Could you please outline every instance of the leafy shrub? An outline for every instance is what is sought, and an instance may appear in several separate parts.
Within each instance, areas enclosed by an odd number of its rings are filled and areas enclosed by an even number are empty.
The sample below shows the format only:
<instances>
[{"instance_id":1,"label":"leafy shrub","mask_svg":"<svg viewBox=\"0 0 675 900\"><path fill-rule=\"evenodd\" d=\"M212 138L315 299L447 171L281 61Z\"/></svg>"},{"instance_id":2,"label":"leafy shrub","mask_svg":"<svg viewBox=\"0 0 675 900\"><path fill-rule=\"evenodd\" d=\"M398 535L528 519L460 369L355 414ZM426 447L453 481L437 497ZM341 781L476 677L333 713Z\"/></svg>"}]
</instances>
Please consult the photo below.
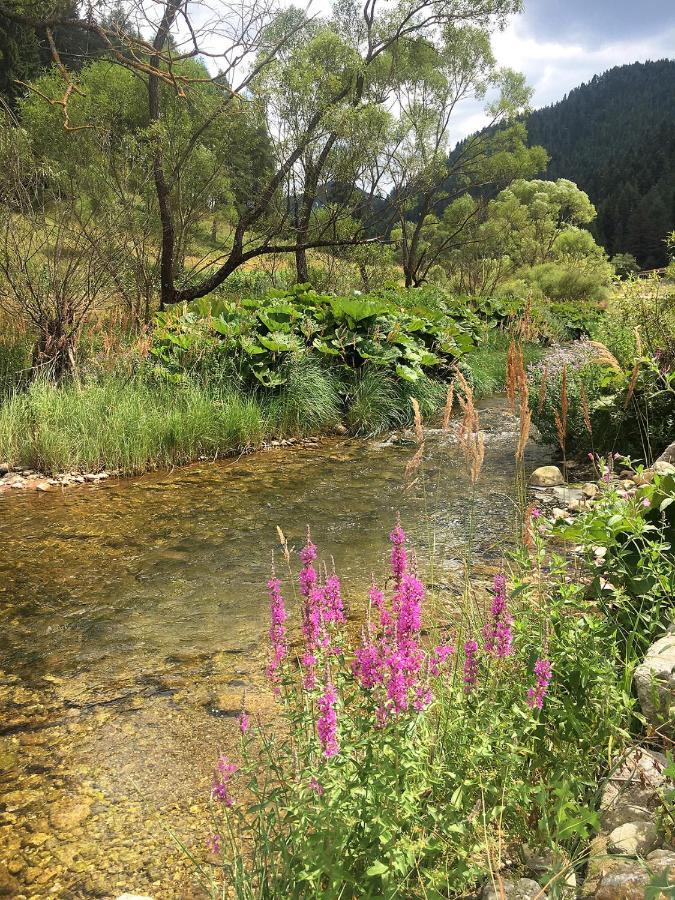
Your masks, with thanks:
<instances>
[{"instance_id":1,"label":"leafy shrub","mask_svg":"<svg viewBox=\"0 0 675 900\"><path fill-rule=\"evenodd\" d=\"M670 442L675 431L675 374L661 370L656 362L646 358L637 360L632 370L610 365L601 357L593 359L593 344L588 344L586 349L581 345L582 356L564 365L568 411L563 415L563 366L541 365L531 371L532 387L530 398L534 423L546 443L560 446L560 430L564 432L564 450L569 455L585 455L591 450L604 455L615 451L650 462L658 456Z\"/></svg>"},{"instance_id":2,"label":"leafy shrub","mask_svg":"<svg viewBox=\"0 0 675 900\"><path fill-rule=\"evenodd\" d=\"M455 360L474 346L473 321L467 322L470 312L463 306L443 312L416 307L409 309L379 297L338 297L318 294L307 285L297 285L292 290L272 292L262 299L248 298L237 302L220 299L203 299L158 315L152 353L169 372L179 375L201 366L204 359L220 352L235 359L235 366L249 383L275 388L285 383L287 370L283 364L286 359L301 352L312 352L332 365L355 370L367 362L383 367L400 379L413 382L429 371L448 374Z\"/></svg>"}]
</instances>

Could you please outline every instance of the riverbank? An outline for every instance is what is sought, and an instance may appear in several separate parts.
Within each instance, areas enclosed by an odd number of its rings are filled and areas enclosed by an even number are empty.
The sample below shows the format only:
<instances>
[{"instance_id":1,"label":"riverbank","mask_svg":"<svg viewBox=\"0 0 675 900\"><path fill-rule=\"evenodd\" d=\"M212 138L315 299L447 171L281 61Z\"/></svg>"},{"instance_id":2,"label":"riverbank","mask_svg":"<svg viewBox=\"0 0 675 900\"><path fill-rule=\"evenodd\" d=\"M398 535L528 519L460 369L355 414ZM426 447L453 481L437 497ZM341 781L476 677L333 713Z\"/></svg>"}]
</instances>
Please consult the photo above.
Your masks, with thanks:
<instances>
[{"instance_id":1,"label":"riverbank","mask_svg":"<svg viewBox=\"0 0 675 900\"><path fill-rule=\"evenodd\" d=\"M286 386L278 393L241 393L207 381L157 382L146 375L124 379L113 376L58 385L38 380L0 404L0 492L23 488L44 492L83 483L98 483L114 476L128 476L272 448L316 445L316 441L336 435L373 436L412 425L413 417L412 399L417 401L425 423L433 423L445 404L448 383L423 377L414 382L394 381L385 373L369 368L350 389L341 384L335 374L304 362ZM469 353L463 368L473 384L475 398L482 399L504 390L508 348L502 340ZM535 360L542 352L534 345L526 347L525 362Z\"/></svg>"}]
</instances>

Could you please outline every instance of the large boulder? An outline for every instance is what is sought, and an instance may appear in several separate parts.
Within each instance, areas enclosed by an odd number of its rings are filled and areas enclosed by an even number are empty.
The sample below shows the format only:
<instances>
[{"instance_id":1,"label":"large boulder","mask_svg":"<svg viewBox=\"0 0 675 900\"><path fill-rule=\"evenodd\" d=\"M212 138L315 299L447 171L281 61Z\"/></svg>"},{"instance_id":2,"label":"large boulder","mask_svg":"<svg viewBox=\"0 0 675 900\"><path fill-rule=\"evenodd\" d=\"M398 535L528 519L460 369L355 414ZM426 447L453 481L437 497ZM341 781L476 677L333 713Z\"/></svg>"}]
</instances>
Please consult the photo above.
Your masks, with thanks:
<instances>
[{"instance_id":1,"label":"large boulder","mask_svg":"<svg viewBox=\"0 0 675 900\"><path fill-rule=\"evenodd\" d=\"M656 850L649 854L646 860L642 862L623 862L617 864L603 875L593 897L597 900L644 900L646 893L646 889L653 876L661 875L664 871L668 871L669 882L675 885L675 853L663 850ZM663 892L661 896L666 897Z\"/></svg>"},{"instance_id":2,"label":"large boulder","mask_svg":"<svg viewBox=\"0 0 675 900\"><path fill-rule=\"evenodd\" d=\"M635 669L634 681L643 714L649 723L655 728L671 737L675 737L675 624L668 629L665 636L654 643L649 649L642 664Z\"/></svg>"},{"instance_id":3,"label":"large boulder","mask_svg":"<svg viewBox=\"0 0 675 900\"><path fill-rule=\"evenodd\" d=\"M610 853L628 856L637 856L644 857L657 848L659 840L658 830L655 823L646 821L640 821L623 824L616 828L608 836L608 849Z\"/></svg>"},{"instance_id":4,"label":"large boulder","mask_svg":"<svg viewBox=\"0 0 675 900\"><path fill-rule=\"evenodd\" d=\"M557 466L550 465L540 467L534 470L530 477L530 482L533 486L544 487L551 487L564 484L565 480L561 471Z\"/></svg>"},{"instance_id":5,"label":"large boulder","mask_svg":"<svg viewBox=\"0 0 675 900\"><path fill-rule=\"evenodd\" d=\"M600 806L600 816L603 827L610 831L628 823L653 821L661 804L662 791L666 786L667 780L663 773L667 766L666 756L656 751L637 748L626 755L615 767L607 781L602 794Z\"/></svg>"}]
</instances>

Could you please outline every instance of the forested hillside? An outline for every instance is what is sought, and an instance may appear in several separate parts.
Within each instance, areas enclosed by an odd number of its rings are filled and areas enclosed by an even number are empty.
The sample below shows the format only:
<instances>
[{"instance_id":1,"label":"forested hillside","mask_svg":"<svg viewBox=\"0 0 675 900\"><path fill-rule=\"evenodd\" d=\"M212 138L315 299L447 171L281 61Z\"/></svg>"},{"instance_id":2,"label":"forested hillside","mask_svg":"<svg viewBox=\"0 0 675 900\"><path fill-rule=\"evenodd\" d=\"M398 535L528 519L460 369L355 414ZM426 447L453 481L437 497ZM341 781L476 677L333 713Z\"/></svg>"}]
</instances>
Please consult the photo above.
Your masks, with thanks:
<instances>
[{"instance_id":1,"label":"forested hillside","mask_svg":"<svg viewBox=\"0 0 675 900\"><path fill-rule=\"evenodd\" d=\"M610 254L632 253L643 267L661 266L666 262L665 235L675 227L675 59L616 67L573 90L560 102L532 113L528 122L529 144L544 146L550 155L546 178L570 178L588 193L599 214L591 229Z\"/></svg>"}]
</instances>

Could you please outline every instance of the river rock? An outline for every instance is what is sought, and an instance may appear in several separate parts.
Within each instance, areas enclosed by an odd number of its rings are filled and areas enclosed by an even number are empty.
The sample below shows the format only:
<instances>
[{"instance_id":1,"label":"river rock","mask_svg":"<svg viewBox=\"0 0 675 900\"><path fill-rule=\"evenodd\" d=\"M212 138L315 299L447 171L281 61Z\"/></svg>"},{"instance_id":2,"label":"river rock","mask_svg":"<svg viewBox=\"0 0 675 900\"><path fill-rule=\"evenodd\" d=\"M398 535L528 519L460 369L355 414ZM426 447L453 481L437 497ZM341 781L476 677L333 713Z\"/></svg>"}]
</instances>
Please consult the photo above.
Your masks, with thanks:
<instances>
[{"instance_id":1,"label":"river rock","mask_svg":"<svg viewBox=\"0 0 675 900\"><path fill-rule=\"evenodd\" d=\"M625 824L616 828L609 834L608 843L608 849L610 853L632 856L639 856L643 857L655 849L658 843L658 829L653 822L639 821Z\"/></svg>"},{"instance_id":2,"label":"river rock","mask_svg":"<svg viewBox=\"0 0 675 900\"><path fill-rule=\"evenodd\" d=\"M675 465L665 461L658 461L654 463L653 468L654 473L661 476L671 475L675 475Z\"/></svg>"},{"instance_id":3,"label":"river rock","mask_svg":"<svg viewBox=\"0 0 675 900\"><path fill-rule=\"evenodd\" d=\"M667 765L666 758L663 754L638 748L630 752L616 767L605 785L600 802L600 816L603 827L612 831L621 826L631 822L646 821L653 818L660 805L660 793L665 786L667 780L663 773Z\"/></svg>"},{"instance_id":4,"label":"river rock","mask_svg":"<svg viewBox=\"0 0 675 900\"><path fill-rule=\"evenodd\" d=\"M551 487L564 484L564 478L562 473L557 466L549 465L540 467L534 470L530 477L530 482L533 486L546 487Z\"/></svg>"},{"instance_id":5,"label":"river rock","mask_svg":"<svg viewBox=\"0 0 675 900\"><path fill-rule=\"evenodd\" d=\"M496 880L496 886L490 881L484 886L481 896L482 900L536 900L547 896L538 883L532 879L522 878L514 881L498 878Z\"/></svg>"},{"instance_id":6,"label":"river rock","mask_svg":"<svg viewBox=\"0 0 675 900\"><path fill-rule=\"evenodd\" d=\"M569 505L574 502L578 502L584 499L584 495L583 491L577 488L562 486L553 486L552 493L556 500L567 505Z\"/></svg>"},{"instance_id":7,"label":"river rock","mask_svg":"<svg viewBox=\"0 0 675 900\"><path fill-rule=\"evenodd\" d=\"M140 895L128 893L125 893L116 898L116 900L153 900L153 898L147 895Z\"/></svg>"},{"instance_id":8,"label":"river rock","mask_svg":"<svg viewBox=\"0 0 675 900\"><path fill-rule=\"evenodd\" d=\"M645 894L645 889L651 880L652 874L658 875L667 869L669 873L669 880L675 883L675 853L663 850L655 850L648 855L645 863L633 863L624 861L616 864L608 871L604 873L594 894L595 900L644 900Z\"/></svg>"},{"instance_id":9,"label":"river rock","mask_svg":"<svg viewBox=\"0 0 675 900\"><path fill-rule=\"evenodd\" d=\"M20 885L17 879L12 875L10 873L6 866L0 866L0 896L5 897L16 897L20 892Z\"/></svg>"},{"instance_id":10,"label":"river rock","mask_svg":"<svg viewBox=\"0 0 675 900\"><path fill-rule=\"evenodd\" d=\"M60 803L52 808L49 815L50 824L57 830L69 832L78 827L88 818L91 813L91 801L86 799L76 799L70 802Z\"/></svg>"},{"instance_id":11,"label":"river rock","mask_svg":"<svg viewBox=\"0 0 675 900\"><path fill-rule=\"evenodd\" d=\"M587 482L582 485L581 489L585 497L589 499L594 499L597 495L599 491L598 485L592 482Z\"/></svg>"},{"instance_id":12,"label":"river rock","mask_svg":"<svg viewBox=\"0 0 675 900\"><path fill-rule=\"evenodd\" d=\"M528 844L524 844L522 848L523 859L530 873L538 879L540 883L548 883L557 876L555 882L559 889L559 894L563 897L576 897L576 876L565 854L560 849L552 848L531 848Z\"/></svg>"},{"instance_id":13,"label":"river rock","mask_svg":"<svg viewBox=\"0 0 675 900\"><path fill-rule=\"evenodd\" d=\"M651 725L672 737L675 737L675 624L668 629L666 635L651 645L642 664L637 667L634 677L634 681L643 714Z\"/></svg>"},{"instance_id":14,"label":"river rock","mask_svg":"<svg viewBox=\"0 0 675 900\"><path fill-rule=\"evenodd\" d=\"M10 470L10 468L9 464L4 462L0 462L0 476L3 476L8 474Z\"/></svg>"}]
</instances>

